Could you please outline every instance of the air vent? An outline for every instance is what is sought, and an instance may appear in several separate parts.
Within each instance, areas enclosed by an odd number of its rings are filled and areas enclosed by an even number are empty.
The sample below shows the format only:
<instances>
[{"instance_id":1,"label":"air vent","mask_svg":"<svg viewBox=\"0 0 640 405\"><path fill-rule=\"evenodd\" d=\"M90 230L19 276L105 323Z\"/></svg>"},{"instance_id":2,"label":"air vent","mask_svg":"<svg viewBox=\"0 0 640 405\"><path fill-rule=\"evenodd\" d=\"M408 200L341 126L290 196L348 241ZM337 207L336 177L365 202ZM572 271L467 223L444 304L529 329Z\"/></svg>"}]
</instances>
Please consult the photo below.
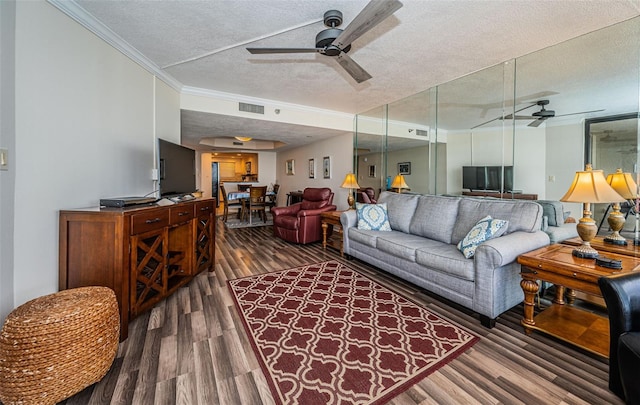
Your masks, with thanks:
<instances>
[{"instance_id":1,"label":"air vent","mask_svg":"<svg viewBox=\"0 0 640 405\"><path fill-rule=\"evenodd\" d=\"M234 140L233 145L242 146L245 144L243 142L235 141Z\"/></svg>"},{"instance_id":2,"label":"air vent","mask_svg":"<svg viewBox=\"0 0 640 405\"><path fill-rule=\"evenodd\" d=\"M429 135L429 134L428 130L426 130L416 129L416 134L417 136L421 136L428 137Z\"/></svg>"},{"instance_id":3,"label":"air vent","mask_svg":"<svg viewBox=\"0 0 640 405\"><path fill-rule=\"evenodd\" d=\"M253 113L260 114L264 114L264 106L245 103L240 102L239 105L239 109L240 111Z\"/></svg>"}]
</instances>

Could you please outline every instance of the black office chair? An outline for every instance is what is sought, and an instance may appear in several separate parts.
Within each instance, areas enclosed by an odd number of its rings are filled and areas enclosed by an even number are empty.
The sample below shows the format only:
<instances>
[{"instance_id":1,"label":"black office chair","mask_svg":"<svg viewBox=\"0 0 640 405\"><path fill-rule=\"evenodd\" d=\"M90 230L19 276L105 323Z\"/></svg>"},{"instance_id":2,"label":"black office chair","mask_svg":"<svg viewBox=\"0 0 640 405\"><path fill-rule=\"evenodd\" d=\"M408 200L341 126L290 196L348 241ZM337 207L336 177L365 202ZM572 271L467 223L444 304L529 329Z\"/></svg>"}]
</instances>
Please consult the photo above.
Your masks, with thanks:
<instances>
[{"instance_id":1,"label":"black office chair","mask_svg":"<svg viewBox=\"0 0 640 405\"><path fill-rule=\"evenodd\" d=\"M599 279L599 285L605 301L609 317L610 329L609 376L609 388L614 393L625 400L627 404L640 404L640 385L638 379L640 375L640 272L634 272L612 277L603 277Z\"/></svg>"}]
</instances>

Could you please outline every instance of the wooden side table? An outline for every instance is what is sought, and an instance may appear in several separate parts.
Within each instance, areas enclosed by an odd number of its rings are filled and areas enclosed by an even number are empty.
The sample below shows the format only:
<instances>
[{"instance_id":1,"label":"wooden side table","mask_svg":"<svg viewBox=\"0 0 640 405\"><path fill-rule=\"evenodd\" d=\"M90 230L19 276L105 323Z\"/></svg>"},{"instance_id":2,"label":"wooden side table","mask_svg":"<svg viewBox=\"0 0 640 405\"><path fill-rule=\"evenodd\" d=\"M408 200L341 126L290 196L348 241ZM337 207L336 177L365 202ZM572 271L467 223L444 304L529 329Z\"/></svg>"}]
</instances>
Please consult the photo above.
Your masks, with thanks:
<instances>
[{"instance_id":1,"label":"wooden side table","mask_svg":"<svg viewBox=\"0 0 640 405\"><path fill-rule=\"evenodd\" d=\"M601 297L598 281L599 277L607 277L640 270L640 259L631 256L607 253L607 257L622 261L622 269L611 269L595 265L595 259L578 258L572 255L573 246L561 244L554 244L520 255L517 260L522 266L521 277L521 287L524 293L524 316L521 322L527 334L534 330L544 332L601 356L608 357L609 345L609 322L606 317L566 304L564 297L565 289L576 290ZM547 281L556 285L556 293L552 305L534 317L534 300L539 288L537 280ZM567 300L571 303L575 295L570 293Z\"/></svg>"},{"instance_id":2,"label":"wooden side table","mask_svg":"<svg viewBox=\"0 0 640 405\"><path fill-rule=\"evenodd\" d=\"M329 246L340 251L341 256L344 256L343 249L343 229L340 221L340 217L343 211L330 211L321 213L321 224L323 232L323 249ZM328 238L328 234L329 226L331 226L333 230L332 235Z\"/></svg>"}]
</instances>

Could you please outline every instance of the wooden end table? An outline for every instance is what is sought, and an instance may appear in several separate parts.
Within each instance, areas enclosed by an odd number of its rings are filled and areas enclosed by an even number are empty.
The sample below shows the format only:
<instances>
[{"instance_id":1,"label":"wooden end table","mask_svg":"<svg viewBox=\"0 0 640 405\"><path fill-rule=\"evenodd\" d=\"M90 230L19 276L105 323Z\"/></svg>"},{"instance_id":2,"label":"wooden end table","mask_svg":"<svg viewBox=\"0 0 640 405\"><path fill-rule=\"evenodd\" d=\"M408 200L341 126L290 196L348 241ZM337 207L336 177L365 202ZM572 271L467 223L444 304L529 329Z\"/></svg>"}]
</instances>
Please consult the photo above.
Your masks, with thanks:
<instances>
[{"instance_id":1,"label":"wooden end table","mask_svg":"<svg viewBox=\"0 0 640 405\"><path fill-rule=\"evenodd\" d=\"M521 286L525 295L524 304L524 316L521 322L527 334L535 330L544 332L596 354L607 357L609 353L609 323L608 318L565 303L565 291L569 289L567 300L571 304L575 296L574 289L600 297L602 296L598 283L599 278L640 270L640 258L608 252L601 255L622 261L622 269L610 269L596 265L594 259L578 258L572 255L573 246L561 244L553 244L519 256L517 260L522 266L521 277ZM555 284L556 290L552 305L534 317L534 304L539 287L537 279Z\"/></svg>"},{"instance_id":2,"label":"wooden end table","mask_svg":"<svg viewBox=\"0 0 640 405\"><path fill-rule=\"evenodd\" d=\"M343 211L330 211L321 213L321 224L323 232L323 249L329 246L340 251L341 256L344 256L343 249L343 232L342 225L340 221L340 216ZM333 227L333 233L328 239L327 237L329 225Z\"/></svg>"},{"instance_id":3,"label":"wooden end table","mask_svg":"<svg viewBox=\"0 0 640 405\"><path fill-rule=\"evenodd\" d=\"M635 246L632 239L628 239L628 245L617 245L604 242L604 236L597 236L592 240L590 242L591 246L599 252L605 252L615 253L625 255L636 257L640 257L640 246ZM582 240L579 236L574 238L568 239L561 242L563 244L574 246L578 246L582 244ZM605 257L609 255L605 253Z\"/></svg>"}]
</instances>

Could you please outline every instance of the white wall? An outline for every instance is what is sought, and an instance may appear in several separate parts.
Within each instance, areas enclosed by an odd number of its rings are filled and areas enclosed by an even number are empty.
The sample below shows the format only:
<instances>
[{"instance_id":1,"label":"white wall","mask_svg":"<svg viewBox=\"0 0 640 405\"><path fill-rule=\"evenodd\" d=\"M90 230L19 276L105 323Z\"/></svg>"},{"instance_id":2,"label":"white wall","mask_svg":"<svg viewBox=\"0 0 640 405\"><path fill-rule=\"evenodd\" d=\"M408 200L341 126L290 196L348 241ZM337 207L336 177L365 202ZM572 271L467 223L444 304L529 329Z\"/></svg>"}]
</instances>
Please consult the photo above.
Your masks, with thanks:
<instances>
[{"instance_id":1,"label":"white wall","mask_svg":"<svg viewBox=\"0 0 640 405\"><path fill-rule=\"evenodd\" d=\"M143 195L153 191L154 185L150 175L154 166L155 130L165 139L179 135L179 95L129 59L45 2L17 2L16 13L16 143L14 157L16 182L15 199L14 265L14 295L13 305L17 306L34 297L58 291L58 210L97 205L102 197Z\"/></svg>"},{"instance_id":2,"label":"white wall","mask_svg":"<svg viewBox=\"0 0 640 405\"><path fill-rule=\"evenodd\" d=\"M291 191L302 190L307 187L330 187L334 193L333 203L339 211L348 209L347 199L349 190L340 187L347 173L353 172L353 134L349 134L341 135L294 149L277 153L276 179L280 186L280 191L278 195L278 205L286 205L286 194ZM331 179L323 179L322 163L325 156L329 156L331 164ZM285 164L288 159L293 159L295 164L294 175L285 175ZM309 178L308 159L315 159L315 178Z\"/></svg>"},{"instance_id":3,"label":"white wall","mask_svg":"<svg viewBox=\"0 0 640 405\"><path fill-rule=\"evenodd\" d=\"M14 252L14 216L15 204L14 200L15 184L15 167L14 162L15 152L15 32L15 1L0 1L0 148L6 148L9 152L8 170L0 172L0 323L13 308L14 296L13 288L14 282L13 270Z\"/></svg>"}]
</instances>

